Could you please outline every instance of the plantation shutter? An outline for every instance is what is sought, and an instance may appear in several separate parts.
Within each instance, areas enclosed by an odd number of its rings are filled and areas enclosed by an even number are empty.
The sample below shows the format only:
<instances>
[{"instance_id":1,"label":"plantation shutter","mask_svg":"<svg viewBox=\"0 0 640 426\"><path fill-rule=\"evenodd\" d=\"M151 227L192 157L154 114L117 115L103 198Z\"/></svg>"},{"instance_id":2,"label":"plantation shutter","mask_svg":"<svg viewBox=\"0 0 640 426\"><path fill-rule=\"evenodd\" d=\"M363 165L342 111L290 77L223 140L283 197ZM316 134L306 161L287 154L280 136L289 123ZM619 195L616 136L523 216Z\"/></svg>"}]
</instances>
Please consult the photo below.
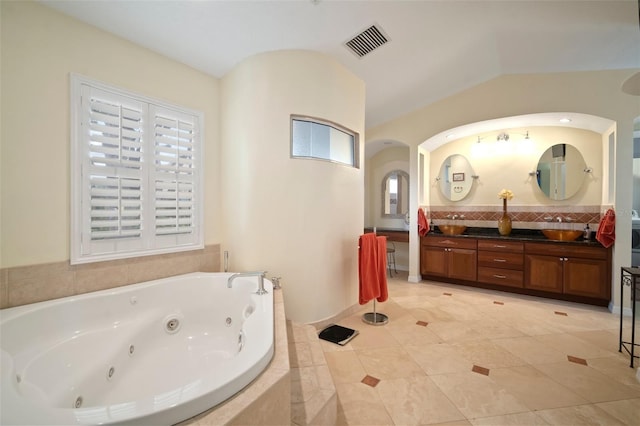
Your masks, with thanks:
<instances>
[{"instance_id":1,"label":"plantation shutter","mask_svg":"<svg viewBox=\"0 0 640 426\"><path fill-rule=\"evenodd\" d=\"M148 109L146 104L131 98L89 86L82 85L82 127L86 152L82 176L85 181L83 201L84 210L83 243L83 254L119 250L130 250L142 247L143 215L144 168L145 118Z\"/></svg>"},{"instance_id":2,"label":"plantation shutter","mask_svg":"<svg viewBox=\"0 0 640 426\"><path fill-rule=\"evenodd\" d=\"M72 98L75 103L72 113L72 162L71 263L80 263L203 248L201 167L202 163L201 128L202 114L157 101L91 81L77 76L72 76Z\"/></svg>"},{"instance_id":3,"label":"plantation shutter","mask_svg":"<svg viewBox=\"0 0 640 426\"><path fill-rule=\"evenodd\" d=\"M179 244L183 240L190 240L187 236L195 233L196 215L194 206L196 199L196 183L197 171L195 167L197 152L195 143L198 131L194 117L164 108L152 107L154 142L154 168L153 183L155 190L155 232L157 236L184 235L170 240Z\"/></svg>"}]
</instances>

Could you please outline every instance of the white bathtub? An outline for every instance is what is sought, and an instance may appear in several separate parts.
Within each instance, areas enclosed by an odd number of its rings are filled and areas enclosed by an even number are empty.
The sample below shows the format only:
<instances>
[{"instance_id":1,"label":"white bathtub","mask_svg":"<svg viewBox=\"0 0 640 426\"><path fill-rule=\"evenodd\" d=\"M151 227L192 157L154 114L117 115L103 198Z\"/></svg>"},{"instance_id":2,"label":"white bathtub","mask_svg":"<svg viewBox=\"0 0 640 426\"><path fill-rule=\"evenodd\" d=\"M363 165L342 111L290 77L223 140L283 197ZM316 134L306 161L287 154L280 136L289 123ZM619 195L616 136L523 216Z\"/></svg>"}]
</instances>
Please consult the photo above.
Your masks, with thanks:
<instances>
[{"instance_id":1,"label":"white bathtub","mask_svg":"<svg viewBox=\"0 0 640 426\"><path fill-rule=\"evenodd\" d=\"M0 311L1 367L0 424L172 424L187 419L224 401L249 384L270 362L274 349L273 285L266 279L267 295L256 295L257 277L236 278L231 289L226 286L229 273L194 273L129 286L7 309Z\"/></svg>"}]
</instances>

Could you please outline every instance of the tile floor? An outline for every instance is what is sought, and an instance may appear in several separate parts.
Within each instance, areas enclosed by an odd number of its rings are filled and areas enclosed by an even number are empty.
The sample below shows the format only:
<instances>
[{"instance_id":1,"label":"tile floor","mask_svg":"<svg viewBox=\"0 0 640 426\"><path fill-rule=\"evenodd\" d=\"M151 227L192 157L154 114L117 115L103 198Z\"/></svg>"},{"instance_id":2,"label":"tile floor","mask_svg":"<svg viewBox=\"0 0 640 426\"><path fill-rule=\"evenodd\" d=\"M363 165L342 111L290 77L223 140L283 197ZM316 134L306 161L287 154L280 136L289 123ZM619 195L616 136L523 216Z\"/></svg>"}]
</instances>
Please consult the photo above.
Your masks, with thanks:
<instances>
[{"instance_id":1,"label":"tile floor","mask_svg":"<svg viewBox=\"0 0 640 426\"><path fill-rule=\"evenodd\" d=\"M640 425L640 385L626 355L618 352L619 317L602 308L432 282L408 283L404 274L389 280L389 301L378 305L378 310L389 316L390 322L382 327L362 323L361 314L371 310L371 305L363 307L362 311L337 323L357 330L361 333L345 347L320 341L339 397L338 425L423 425L430 424L465 425L572 425L584 424L613 425Z\"/></svg>"}]
</instances>

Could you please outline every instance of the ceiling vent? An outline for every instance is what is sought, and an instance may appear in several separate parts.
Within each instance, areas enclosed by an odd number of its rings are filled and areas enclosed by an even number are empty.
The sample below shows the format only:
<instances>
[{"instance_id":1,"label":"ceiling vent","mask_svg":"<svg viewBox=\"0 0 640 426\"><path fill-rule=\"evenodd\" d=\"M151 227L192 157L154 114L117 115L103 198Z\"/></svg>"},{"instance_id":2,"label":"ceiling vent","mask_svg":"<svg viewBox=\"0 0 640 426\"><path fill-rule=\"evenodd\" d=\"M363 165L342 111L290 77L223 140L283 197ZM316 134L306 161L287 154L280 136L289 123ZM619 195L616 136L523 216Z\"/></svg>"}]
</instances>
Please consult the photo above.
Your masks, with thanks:
<instances>
[{"instance_id":1,"label":"ceiling vent","mask_svg":"<svg viewBox=\"0 0 640 426\"><path fill-rule=\"evenodd\" d=\"M375 25L371 26L344 44L350 49L350 50L360 58L383 45L389 41L388 37L383 32L380 28Z\"/></svg>"}]
</instances>

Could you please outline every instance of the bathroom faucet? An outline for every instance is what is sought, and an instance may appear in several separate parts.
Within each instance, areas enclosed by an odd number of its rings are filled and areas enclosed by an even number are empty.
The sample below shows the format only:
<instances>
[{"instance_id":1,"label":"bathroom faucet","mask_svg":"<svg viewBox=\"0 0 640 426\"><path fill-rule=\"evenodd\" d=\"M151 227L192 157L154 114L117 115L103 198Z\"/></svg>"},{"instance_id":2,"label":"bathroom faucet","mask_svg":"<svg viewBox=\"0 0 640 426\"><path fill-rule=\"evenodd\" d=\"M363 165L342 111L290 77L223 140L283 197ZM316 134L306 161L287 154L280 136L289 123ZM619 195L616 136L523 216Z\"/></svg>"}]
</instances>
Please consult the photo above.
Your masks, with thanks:
<instances>
[{"instance_id":1,"label":"bathroom faucet","mask_svg":"<svg viewBox=\"0 0 640 426\"><path fill-rule=\"evenodd\" d=\"M555 219L560 223L562 222L562 218L559 216Z\"/></svg>"},{"instance_id":2,"label":"bathroom faucet","mask_svg":"<svg viewBox=\"0 0 640 426\"><path fill-rule=\"evenodd\" d=\"M258 289L255 294L262 295L269 292L264 288L264 278L267 271L254 271L256 272L236 273L232 274L228 279L227 285L229 289L232 287L232 283L235 278L244 277L249 277L254 276L258 277Z\"/></svg>"}]
</instances>

